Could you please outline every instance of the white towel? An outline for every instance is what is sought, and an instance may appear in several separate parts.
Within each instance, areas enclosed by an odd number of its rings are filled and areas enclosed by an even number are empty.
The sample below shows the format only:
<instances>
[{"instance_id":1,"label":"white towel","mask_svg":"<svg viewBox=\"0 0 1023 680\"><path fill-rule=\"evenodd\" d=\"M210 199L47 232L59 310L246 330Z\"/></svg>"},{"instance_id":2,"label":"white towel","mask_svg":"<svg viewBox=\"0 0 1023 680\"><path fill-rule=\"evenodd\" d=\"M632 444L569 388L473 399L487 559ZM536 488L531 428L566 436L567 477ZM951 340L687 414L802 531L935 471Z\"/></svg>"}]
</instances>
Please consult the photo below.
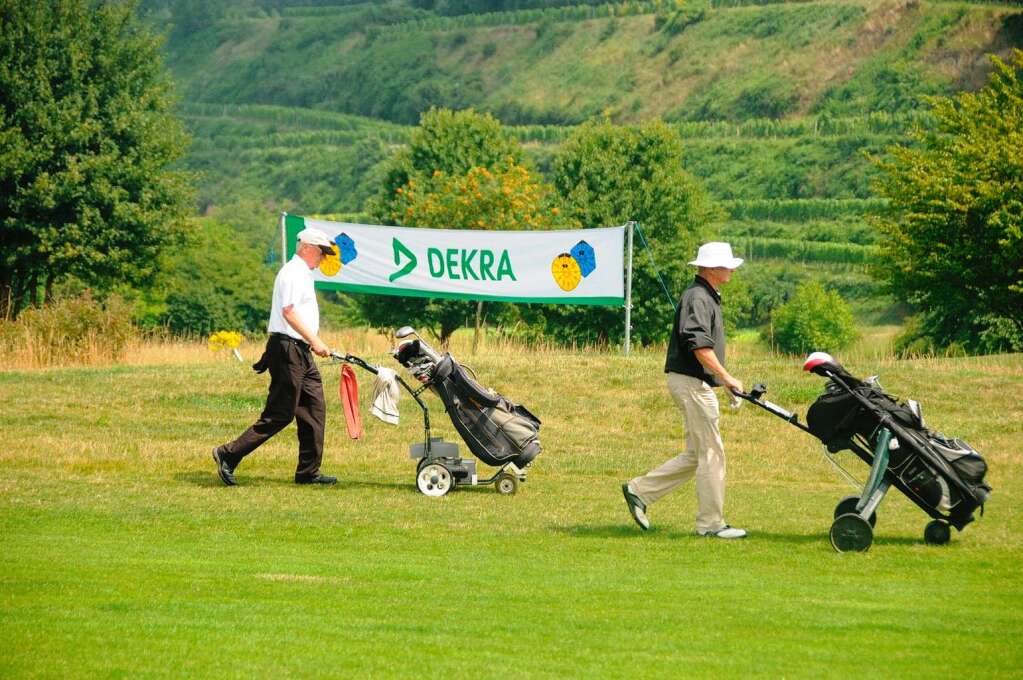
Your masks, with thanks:
<instances>
[{"instance_id":1,"label":"white towel","mask_svg":"<svg viewBox=\"0 0 1023 680\"><path fill-rule=\"evenodd\" d=\"M385 423L397 425L399 421L399 414L398 403L400 395L400 390L395 371L389 368L379 367L374 385L374 398L370 413Z\"/></svg>"}]
</instances>

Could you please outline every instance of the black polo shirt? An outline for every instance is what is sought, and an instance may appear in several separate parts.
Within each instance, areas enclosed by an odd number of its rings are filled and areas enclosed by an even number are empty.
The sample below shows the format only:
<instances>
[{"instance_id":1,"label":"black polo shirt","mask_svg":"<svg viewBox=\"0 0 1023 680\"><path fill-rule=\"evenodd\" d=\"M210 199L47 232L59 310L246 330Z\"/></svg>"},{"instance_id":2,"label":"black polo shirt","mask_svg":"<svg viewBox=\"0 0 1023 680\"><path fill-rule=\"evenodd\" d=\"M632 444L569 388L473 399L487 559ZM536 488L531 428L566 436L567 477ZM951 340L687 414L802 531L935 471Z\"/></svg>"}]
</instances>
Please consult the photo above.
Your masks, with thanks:
<instances>
[{"instance_id":1,"label":"black polo shirt","mask_svg":"<svg viewBox=\"0 0 1023 680\"><path fill-rule=\"evenodd\" d=\"M721 297L705 279L697 275L692 283L684 292L679 302L668 346L665 371L699 378L712 386L718 386L722 384L716 376L706 371L694 354L694 350L702 348L712 348L720 363L725 364L725 348L724 325L721 310Z\"/></svg>"}]
</instances>

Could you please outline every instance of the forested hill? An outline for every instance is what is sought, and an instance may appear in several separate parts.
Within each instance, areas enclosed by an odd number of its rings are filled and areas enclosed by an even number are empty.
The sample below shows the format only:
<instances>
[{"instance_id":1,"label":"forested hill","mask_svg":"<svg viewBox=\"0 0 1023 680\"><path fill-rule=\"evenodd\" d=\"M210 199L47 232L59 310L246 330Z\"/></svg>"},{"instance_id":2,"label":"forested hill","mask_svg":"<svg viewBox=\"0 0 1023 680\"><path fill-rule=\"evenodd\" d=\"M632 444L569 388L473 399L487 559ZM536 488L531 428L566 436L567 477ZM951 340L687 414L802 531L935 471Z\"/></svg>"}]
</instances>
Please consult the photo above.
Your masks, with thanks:
<instances>
[{"instance_id":1,"label":"forested hill","mask_svg":"<svg viewBox=\"0 0 1023 680\"><path fill-rule=\"evenodd\" d=\"M687 141L686 163L715 197L723 201L860 200L825 212L858 212L871 195L868 154L901 137L926 96L979 87L990 70L987 54L1007 55L1013 46L1023 45L1023 10L1014 5L872 0L745 4L746 0L723 0L714 4L638 1L605 3L526 0L398 0L362 3L340 0L145 0L139 10L168 37L164 52L178 84L182 112L195 139L188 165L202 172L202 205L229 203L241 196L307 212L356 212L374 188L373 168L431 105L492 111L506 125L515 126L540 171L573 124L600 115L622 124L658 118L677 123ZM793 214L820 218L819 211L800 204ZM756 216L760 208L744 204L729 212Z\"/></svg>"},{"instance_id":2,"label":"forested hill","mask_svg":"<svg viewBox=\"0 0 1023 680\"><path fill-rule=\"evenodd\" d=\"M1014 47L1023 47L1023 8L1019 4L912 0L817 0L797 2L762 0L390 0L383 2L329 0L142 0L138 11L167 38L163 51L178 88L180 114L194 138L184 163L199 174L199 210L220 216L270 254L277 245L273 226L277 210L364 220L367 199L381 191L384 165L431 106L474 109L494 114L523 145L528 166L551 179L555 156L580 122L599 117L620 125L664 119L681 135L683 163L709 193L721 218L706 225L703 236L731 241L741 255L757 263L746 275L759 311L745 321L755 326L802 281L818 281L854 303L860 319L888 320L897 300L883 297L868 269L877 256L877 231L869 216L887 205L873 191L878 167L869 159L908 139L907 130L926 113L925 97L981 88L992 71L991 54L1007 59Z\"/></svg>"}]
</instances>

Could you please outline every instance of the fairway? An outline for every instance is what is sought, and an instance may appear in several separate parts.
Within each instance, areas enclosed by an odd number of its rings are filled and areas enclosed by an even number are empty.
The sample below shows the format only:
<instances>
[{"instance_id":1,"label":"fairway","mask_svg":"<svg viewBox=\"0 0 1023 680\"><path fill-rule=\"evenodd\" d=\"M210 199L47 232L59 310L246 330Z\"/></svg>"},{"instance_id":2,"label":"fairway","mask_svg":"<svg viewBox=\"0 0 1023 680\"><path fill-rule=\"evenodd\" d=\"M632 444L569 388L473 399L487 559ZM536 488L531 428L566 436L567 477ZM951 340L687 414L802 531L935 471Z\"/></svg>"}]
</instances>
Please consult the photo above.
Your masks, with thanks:
<instances>
[{"instance_id":1,"label":"fairway","mask_svg":"<svg viewBox=\"0 0 1023 680\"><path fill-rule=\"evenodd\" d=\"M208 451L248 427L262 406L267 378L196 345L191 350L123 366L0 372L0 529L4 554L0 580L0 677L841 677L1019 677L1023 666L1023 401L1023 355L898 361L861 354L839 357L856 376L878 373L887 392L920 400L930 427L966 439L987 457L992 495L984 516L943 547L926 546L921 537L928 518L897 491L880 506L874 545L866 554L835 554L826 538L835 502L854 491L823 458L817 441L752 406L723 411L721 426L728 454L727 521L751 531L748 540L728 542L693 535L695 501L692 483L651 508L652 530L644 534L631 522L620 494L620 483L678 452L684 431L664 385L662 350L639 351L630 357L595 351L536 351L497 347L458 356L484 383L525 404L543 420L543 450L516 496L501 497L490 488L458 490L439 500L417 494L407 446L422 436L419 411L403 394L401 424L391 427L369 417L370 375L359 371L365 438L354 443L345 436L334 366L323 368L329 407L324 472L342 477L336 488L294 486L295 438L293 425L241 464L235 489L220 485ZM823 379L801 372L799 361L737 342L728 362L737 378L769 384L768 398L801 414L823 388ZM374 363L399 368L377 343L347 345ZM437 398L428 396L437 434L458 440ZM845 453L849 469L862 480L867 468Z\"/></svg>"}]
</instances>

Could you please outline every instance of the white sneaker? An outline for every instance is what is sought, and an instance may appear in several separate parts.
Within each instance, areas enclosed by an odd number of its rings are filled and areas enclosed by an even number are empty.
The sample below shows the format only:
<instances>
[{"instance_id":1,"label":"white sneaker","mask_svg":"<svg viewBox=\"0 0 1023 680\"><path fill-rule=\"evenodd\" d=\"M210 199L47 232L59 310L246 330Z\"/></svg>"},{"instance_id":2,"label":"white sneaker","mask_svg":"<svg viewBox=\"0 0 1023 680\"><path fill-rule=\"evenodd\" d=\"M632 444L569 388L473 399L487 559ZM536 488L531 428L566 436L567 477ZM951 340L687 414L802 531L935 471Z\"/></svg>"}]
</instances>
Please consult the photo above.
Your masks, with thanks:
<instances>
[{"instance_id":1,"label":"white sneaker","mask_svg":"<svg viewBox=\"0 0 1023 680\"><path fill-rule=\"evenodd\" d=\"M716 531L696 532L701 536L722 538L723 539L736 539L743 538L747 536L746 530L725 525L724 527Z\"/></svg>"}]
</instances>

